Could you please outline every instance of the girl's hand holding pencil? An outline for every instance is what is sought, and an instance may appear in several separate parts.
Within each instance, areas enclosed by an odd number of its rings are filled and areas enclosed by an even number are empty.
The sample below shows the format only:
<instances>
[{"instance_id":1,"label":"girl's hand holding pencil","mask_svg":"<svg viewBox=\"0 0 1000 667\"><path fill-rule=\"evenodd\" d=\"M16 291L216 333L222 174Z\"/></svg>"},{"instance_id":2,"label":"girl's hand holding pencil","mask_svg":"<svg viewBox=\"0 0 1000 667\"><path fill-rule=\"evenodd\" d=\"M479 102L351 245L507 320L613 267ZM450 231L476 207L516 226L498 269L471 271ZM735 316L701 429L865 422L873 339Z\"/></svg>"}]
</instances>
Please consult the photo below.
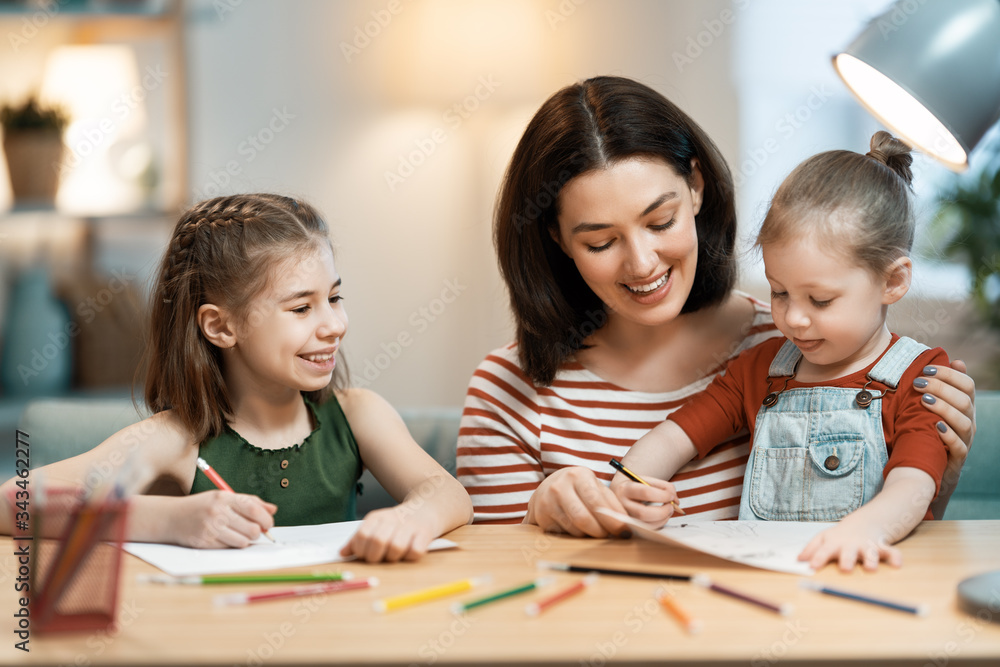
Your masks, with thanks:
<instances>
[{"instance_id":1,"label":"girl's hand holding pencil","mask_svg":"<svg viewBox=\"0 0 1000 667\"><path fill-rule=\"evenodd\" d=\"M252 495L222 491L210 491L179 498L169 506L170 511L166 513L167 531L166 542L194 548L243 548L249 546L274 525L273 516L278 507ZM145 502L156 496L138 496L133 501Z\"/></svg>"},{"instance_id":2,"label":"girl's hand holding pencil","mask_svg":"<svg viewBox=\"0 0 1000 667\"><path fill-rule=\"evenodd\" d=\"M618 498L629 515L639 520L656 527L664 525L671 516L684 513L678 502L678 498L674 485L666 481L650 477L640 477L613 458L610 463L622 475L616 475L611 484L611 489Z\"/></svg>"}]
</instances>

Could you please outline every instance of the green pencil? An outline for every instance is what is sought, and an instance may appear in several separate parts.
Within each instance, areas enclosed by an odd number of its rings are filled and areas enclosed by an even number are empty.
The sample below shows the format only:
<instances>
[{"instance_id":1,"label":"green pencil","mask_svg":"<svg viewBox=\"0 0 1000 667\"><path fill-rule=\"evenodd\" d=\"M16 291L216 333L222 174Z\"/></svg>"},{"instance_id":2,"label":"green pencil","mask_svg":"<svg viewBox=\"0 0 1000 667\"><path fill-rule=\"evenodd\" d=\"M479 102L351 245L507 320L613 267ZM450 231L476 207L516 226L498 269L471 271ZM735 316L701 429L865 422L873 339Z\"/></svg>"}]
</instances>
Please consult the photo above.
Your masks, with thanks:
<instances>
[{"instance_id":1,"label":"green pencil","mask_svg":"<svg viewBox=\"0 0 1000 667\"><path fill-rule=\"evenodd\" d=\"M235 584L315 582L349 580L354 577L350 571L338 572L270 574L189 576L177 577L167 575L139 575L137 580L141 583L156 583L172 585L180 584L189 585Z\"/></svg>"},{"instance_id":2,"label":"green pencil","mask_svg":"<svg viewBox=\"0 0 1000 667\"><path fill-rule=\"evenodd\" d=\"M554 581L554 577L541 577L528 583L518 586L487 596L463 603L455 603L451 609L454 614L461 614L473 608L520 594L525 593L548 584Z\"/></svg>"}]
</instances>

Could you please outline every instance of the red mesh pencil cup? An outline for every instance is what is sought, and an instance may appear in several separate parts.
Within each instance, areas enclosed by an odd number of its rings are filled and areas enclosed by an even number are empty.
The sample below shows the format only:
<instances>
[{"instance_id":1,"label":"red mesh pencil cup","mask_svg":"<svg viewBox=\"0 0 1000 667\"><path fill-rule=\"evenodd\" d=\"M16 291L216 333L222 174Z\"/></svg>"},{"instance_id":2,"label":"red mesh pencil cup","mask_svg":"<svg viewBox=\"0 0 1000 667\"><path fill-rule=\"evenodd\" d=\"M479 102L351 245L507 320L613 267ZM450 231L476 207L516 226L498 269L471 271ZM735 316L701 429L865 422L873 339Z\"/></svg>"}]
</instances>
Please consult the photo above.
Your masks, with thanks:
<instances>
[{"instance_id":1,"label":"red mesh pencil cup","mask_svg":"<svg viewBox=\"0 0 1000 667\"><path fill-rule=\"evenodd\" d=\"M45 493L44 501L28 504L28 520L24 521L23 501L15 498L16 492L11 494L10 502L15 516L14 540L21 550L27 545L29 556L29 606L31 629L40 632L81 631L107 630L113 627L116 618L121 558L128 502L120 499L86 500L81 492L74 490L52 490Z\"/></svg>"}]
</instances>

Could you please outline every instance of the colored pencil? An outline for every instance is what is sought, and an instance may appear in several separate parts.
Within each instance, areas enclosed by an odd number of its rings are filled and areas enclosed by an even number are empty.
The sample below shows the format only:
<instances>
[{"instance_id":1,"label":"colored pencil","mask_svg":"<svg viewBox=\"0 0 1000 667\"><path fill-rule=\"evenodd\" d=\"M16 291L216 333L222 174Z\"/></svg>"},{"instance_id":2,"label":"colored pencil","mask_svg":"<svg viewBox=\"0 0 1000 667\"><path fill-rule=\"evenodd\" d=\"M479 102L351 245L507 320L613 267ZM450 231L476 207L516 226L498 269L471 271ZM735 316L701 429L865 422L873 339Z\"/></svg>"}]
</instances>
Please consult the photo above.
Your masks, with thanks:
<instances>
[{"instance_id":1,"label":"colored pencil","mask_svg":"<svg viewBox=\"0 0 1000 667\"><path fill-rule=\"evenodd\" d=\"M866 603L920 616L926 616L929 611L928 606L924 604L913 606L872 597L829 587L820 583L807 580L803 580L800 584L802 588L842 598Z\"/></svg>"},{"instance_id":2,"label":"colored pencil","mask_svg":"<svg viewBox=\"0 0 1000 667\"><path fill-rule=\"evenodd\" d=\"M213 484L222 491L234 492L231 486L201 457L197 457L197 467L200 468ZM263 533L273 544L277 542L266 529Z\"/></svg>"},{"instance_id":3,"label":"colored pencil","mask_svg":"<svg viewBox=\"0 0 1000 667\"><path fill-rule=\"evenodd\" d=\"M548 569L571 572L587 573L594 572L602 574L649 578L675 580L682 581L690 581L691 575L686 574L668 573L658 573L643 571L624 570L600 567L591 567L541 560L536 561L536 568Z\"/></svg>"},{"instance_id":4,"label":"colored pencil","mask_svg":"<svg viewBox=\"0 0 1000 667\"><path fill-rule=\"evenodd\" d=\"M58 542L58 548L49 574L38 594L35 604L38 610L39 622L43 623L48 620L69 584L91 549L98 542L99 520L102 510L102 506L87 504L87 499L81 499L80 503L72 510L66 530Z\"/></svg>"},{"instance_id":5,"label":"colored pencil","mask_svg":"<svg viewBox=\"0 0 1000 667\"><path fill-rule=\"evenodd\" d=\"M525 607L525 613L530 616L537 616L548 608L560 602L581 592L596 582L598 578L598 573L592 572L581 580L557 593L538 601L530 603Z\"/></svg>"},{"instance_id":6,"label":"colored pencil","mask_svg":"<svg viewBox=\"0 0 1000 667\"><path fill-rule=\"evenodd\" d=\"M531 591L555 581L553 577L541 577L530 582L464 603L459 602L452 605L451 609L454 614L461 614L471 609Z\"/></svg>"},{"instance_id":7,"label":"colored pencil","mask_svg":"<svg viewBox=\"0 0 1000 667\"><path fill-rule=\"evenodd\" d=\"M793 606L787 603L781 604L775 604L712 582L706 575L700 574L693 576L691 580L692 584L706 588L715 592L729 596L774 612L784 616L788 615L792 612Z\"/></svg>"},{"instance_id":8,"label":"colored pencil","mask_svg":"<svg viewBox=\"0 0 1000 667\"><path fill-rule=\"evenodd\" d=\"M176 577L168 575L150 574L141 574L137 576L138 583L154 583L172 585L204 585L227 584L276 583L301 583L335 581L347 581L353 579L353 574L347 570L343 572L305 573L271 574L229 575L190 576Z\"/></svg>"},{"instance_id":9,"label":"colored pencil","mask_svg":"<svg viewBox=\"0 0 1000 667\"><path fill-rule=\"evenodd\" d=\"M649 483L623 465L619 460L611 458L609 462L611 466L615 468L627 477L633 481L647 486L651 486ZM670 501L670 504L674 506L676 515L686 515L685 511L682 509L676 501Z\"/></svg>"},{"instance_id":10,"label":"colored pencil","mask_svg":"<svg viewBox=\"0 0 1000 667\"><path fill-rule=\"evenodd\" d=\"M240 605L258 602L322 594L335 593L372 587L377 586L379 582L374 576L364 579L316 584L263 593L241 593L216 596L214 602L216 606Z\"/></svg>"},{"instance_id":11,"label":"colored pencil","mask_svg":"<svg viewBox=\"0 0 1000 667\"><path fill-rule=\"evenodd\" d=\"M463 592L490 581L490 576L479 577L460 580L376 601L372 607L378 612L385 612L392 611L434 600Z\"/></svg>"},{"instance_id":12,"label":"colored pencil","mask_svg":"<svg viewBox=\"0 0 1000 667\"><path fill-rule=\"evenodd\" d=\"M656 597L660 603L678 622L689 634L695 634L701 630L701 622L691 617L689 613L680 606L675 600L673 595L661 591Z\"/></svg>"}]
</instances>

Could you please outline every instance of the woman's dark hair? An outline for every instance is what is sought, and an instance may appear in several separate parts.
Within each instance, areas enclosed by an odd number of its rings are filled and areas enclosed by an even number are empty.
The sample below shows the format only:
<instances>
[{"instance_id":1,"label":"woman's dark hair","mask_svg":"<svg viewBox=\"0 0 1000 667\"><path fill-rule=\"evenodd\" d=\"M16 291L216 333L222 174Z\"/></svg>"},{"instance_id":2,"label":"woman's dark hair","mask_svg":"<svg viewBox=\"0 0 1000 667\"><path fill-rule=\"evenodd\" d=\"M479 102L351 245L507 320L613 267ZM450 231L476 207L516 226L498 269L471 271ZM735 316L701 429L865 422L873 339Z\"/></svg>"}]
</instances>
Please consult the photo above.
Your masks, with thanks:
<instances>
[{"instance_id":1,"label":"woman's dark hair","mask_svg":"<svg viewBox=\"0 0 1000 667\"><path fill-rule=\"evenodd\" d=\"M233 414L231 400L223 379L222 351L203 336L197 320L199 307L210 302L235 312L241 325L253 326L263 315L252 308L254 298L264 291L273 272L293 259L307 263L318 248L331 247L326 224L316 210L305 202L273 194L240 194L202 201L185 212L177 223L159 269L157 282L151 297L151 315L145 359L145 397L148 408L155 413L171 408L198 443L222 433ZM304 395L319 404L345 380L336 374L328 387Z\"/></svg>"},{"instance_id":2,"label":"woman's dark hair","mask_svg":"<svg viewBox=\"0 0 1000 667\"><path fill-rule=\"evenodd\" d=\"M737 270L733 250L737 232L732 174L714 143L690 117L653 89L635 81L619 77L597 77L566 87L551 96L533 116L516 148L501 185L495 211L494 238L500 271L509 291L522 369L536 384L550 385L560 365L576 350L583 348L583 340L607 321L604 305L581 277L572 260L565 255L550 235L558 229L559 195L566 183L578 175L636 157L662 160L690 183L693 159L697 159L704 182L703 204L695 219L698 239L697 267L692 288L681 312L688 313L722 302L734 286Z\"/></svg>"}]
</instances>

